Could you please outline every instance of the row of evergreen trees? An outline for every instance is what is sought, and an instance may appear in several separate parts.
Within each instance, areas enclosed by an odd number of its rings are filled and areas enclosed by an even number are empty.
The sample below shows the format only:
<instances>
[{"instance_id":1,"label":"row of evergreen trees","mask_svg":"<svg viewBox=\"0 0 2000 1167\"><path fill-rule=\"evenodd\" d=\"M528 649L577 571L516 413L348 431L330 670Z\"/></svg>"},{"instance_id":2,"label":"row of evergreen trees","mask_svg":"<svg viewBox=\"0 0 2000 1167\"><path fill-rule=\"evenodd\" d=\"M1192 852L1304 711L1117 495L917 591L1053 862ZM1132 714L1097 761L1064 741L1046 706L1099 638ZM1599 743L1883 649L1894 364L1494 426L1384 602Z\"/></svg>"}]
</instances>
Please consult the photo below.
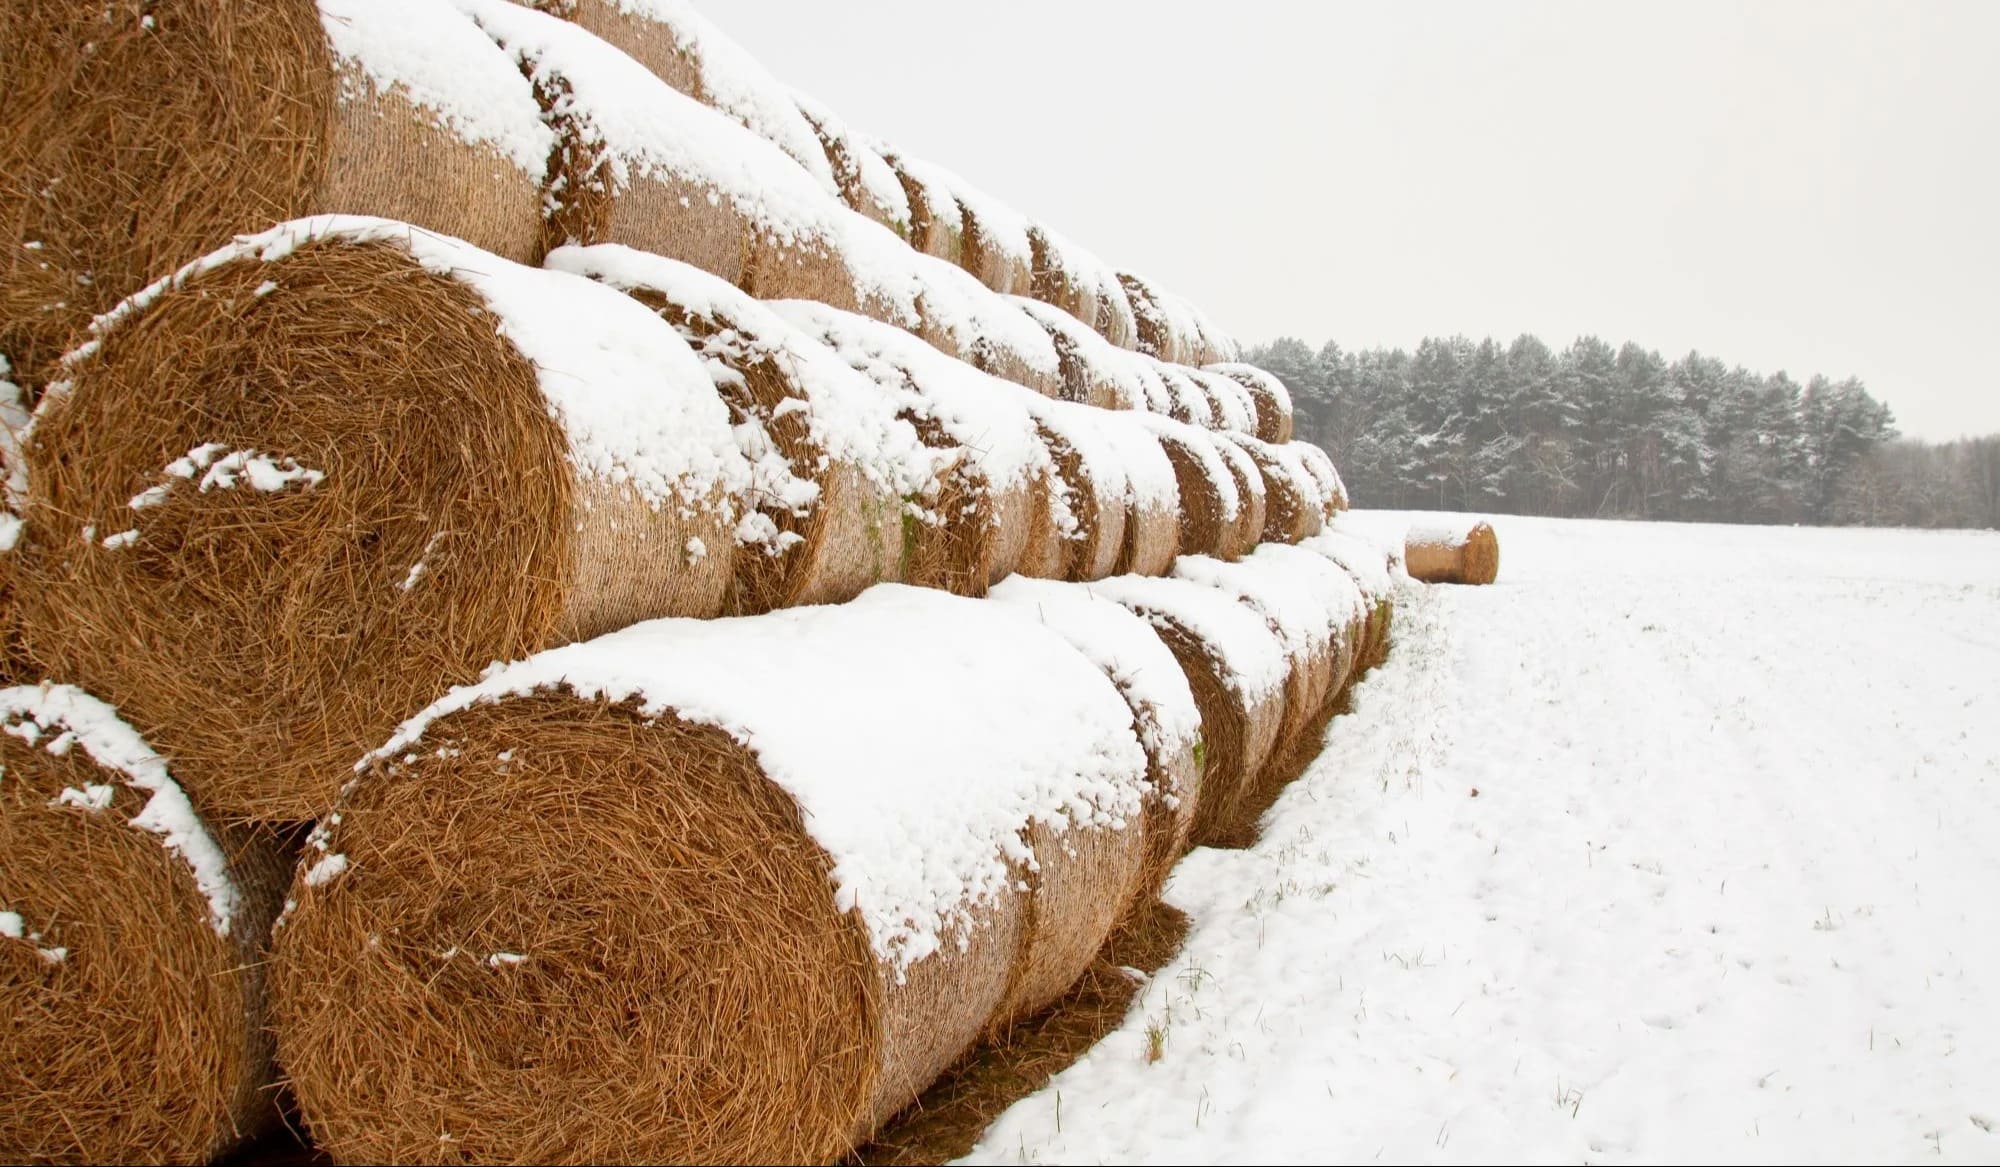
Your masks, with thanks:
<instances>
[{"instance_id":1,"label":"row of evergreen trees","mask_svg":"<svg viewBox=\"0 0 2000 1167\"><path fill-rule=\"evenodd\" d=\"M1317 351L1289 337L1260 348L1249 358L1279 375L1293 390L1300 436L1320 443L1335 457L1356 499L1377 507L1456 509L1521 514L1775 523L2000 526L2000 438L1941 446L1897 441L1892 413L1857 380L1815 376L1801 385L1781 371L1765 377L1695 352L1672 363L1630 341L1619 348L1586 336L1558 353L1532 335L1505 345L1459 337L1425 339L1415 350L1345 351L1332 342Z\"/></svg>"}]
</instances>

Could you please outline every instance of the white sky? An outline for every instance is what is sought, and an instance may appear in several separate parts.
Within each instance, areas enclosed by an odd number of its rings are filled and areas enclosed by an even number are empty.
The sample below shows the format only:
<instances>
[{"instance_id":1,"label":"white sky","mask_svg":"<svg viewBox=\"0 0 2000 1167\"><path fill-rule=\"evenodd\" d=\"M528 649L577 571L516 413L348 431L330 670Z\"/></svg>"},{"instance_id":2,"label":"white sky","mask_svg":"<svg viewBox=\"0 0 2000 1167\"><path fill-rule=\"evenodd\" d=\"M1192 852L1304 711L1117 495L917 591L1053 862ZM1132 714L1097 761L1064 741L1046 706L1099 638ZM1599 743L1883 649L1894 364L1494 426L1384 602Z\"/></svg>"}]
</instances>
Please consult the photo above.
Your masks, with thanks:
<instances>
[{"instance_id":1,"label":"white sky","mask_svg":"<svg viewBox=\"0 0 2000 1167\"><path fill-rule=\"evenodd\" d=\"M1313 343L1413 346L1424 334L1539 335L1559 348L1581 333L1639 341L1674 358L1692 347L1757 370L1859 376L1895 409L1904 432L1933 439L2000 430L2000 61L2000 2L1367 3L1308 0L1022 0L978 4L914 0L707 0L701 8L781 78L820 97L856 126L948 167L1104 256L1185 294L1249 343L1292 334Z\"/></svg>"}]
</instances>

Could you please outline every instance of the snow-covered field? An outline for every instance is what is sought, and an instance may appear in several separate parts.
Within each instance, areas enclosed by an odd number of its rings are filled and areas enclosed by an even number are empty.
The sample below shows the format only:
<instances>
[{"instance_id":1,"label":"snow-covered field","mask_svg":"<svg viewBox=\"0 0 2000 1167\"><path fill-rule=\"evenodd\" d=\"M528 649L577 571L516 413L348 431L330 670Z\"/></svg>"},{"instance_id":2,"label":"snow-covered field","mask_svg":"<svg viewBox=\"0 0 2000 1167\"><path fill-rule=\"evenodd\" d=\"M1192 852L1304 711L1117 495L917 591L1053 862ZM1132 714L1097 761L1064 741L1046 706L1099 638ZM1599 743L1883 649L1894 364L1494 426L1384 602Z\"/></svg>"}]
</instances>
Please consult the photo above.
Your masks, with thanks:
<instances>
[{"instance_id":1,"label":"snow-covered field","mask_svg":"<svg viewBox=\"0 0 2000 1167\"><path fill-rule=\"evenodd\" d=\"M1196 851L1178 868L1167 897L1195 920L1186 951L1152 978L1121 1030L992 1127L972 1158L983 1161L2000 1161L2000 535L1742 528L1501 519L1502 579L1490 589L1426 588L1403 605L1395 653L1330 729L1325 754L1274 809L1261 844L1248 852Z\"/></svg>"}]
</instances>

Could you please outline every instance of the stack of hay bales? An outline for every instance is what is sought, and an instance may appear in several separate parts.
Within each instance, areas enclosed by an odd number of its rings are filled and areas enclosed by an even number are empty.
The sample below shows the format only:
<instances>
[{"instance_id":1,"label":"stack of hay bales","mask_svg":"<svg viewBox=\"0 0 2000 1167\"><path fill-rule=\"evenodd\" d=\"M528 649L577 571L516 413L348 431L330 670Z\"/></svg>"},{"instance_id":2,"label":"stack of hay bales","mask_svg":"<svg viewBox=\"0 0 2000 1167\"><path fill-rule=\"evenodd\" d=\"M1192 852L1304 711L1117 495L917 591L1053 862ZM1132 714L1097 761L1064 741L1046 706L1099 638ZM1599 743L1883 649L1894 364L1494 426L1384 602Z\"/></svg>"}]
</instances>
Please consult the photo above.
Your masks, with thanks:
<instances>
[{"instance_id":1,"label":"stack of hay bales","mask_svg":"<svg viewBox=\"0 0 2000 1167\"><path fill-rule=\"evenodd\" d=\"M1191 844L1239 844L1385 634L1394 565L1336 520L1346 496L1324 451L1290 441L1290 397L1185 301L1114 268L947 172L865 138L774 80L678 0L191 0L136 21L122 7L26 0L0 14L5 221L17 226L0 330L34 416L7 419L8 512L0 515L0 681L51 680L1 693L0 984L20 1018L0 1151L38 1158L203 1159L256 1132L270 1112L272 1033L312 1134L341 1159L832 1159L864 1140L959 1056L1058 999ZM285 879L296 903L266 954ZM302 865L287 847L317 823Z\"/></svg>"}]
</instances>

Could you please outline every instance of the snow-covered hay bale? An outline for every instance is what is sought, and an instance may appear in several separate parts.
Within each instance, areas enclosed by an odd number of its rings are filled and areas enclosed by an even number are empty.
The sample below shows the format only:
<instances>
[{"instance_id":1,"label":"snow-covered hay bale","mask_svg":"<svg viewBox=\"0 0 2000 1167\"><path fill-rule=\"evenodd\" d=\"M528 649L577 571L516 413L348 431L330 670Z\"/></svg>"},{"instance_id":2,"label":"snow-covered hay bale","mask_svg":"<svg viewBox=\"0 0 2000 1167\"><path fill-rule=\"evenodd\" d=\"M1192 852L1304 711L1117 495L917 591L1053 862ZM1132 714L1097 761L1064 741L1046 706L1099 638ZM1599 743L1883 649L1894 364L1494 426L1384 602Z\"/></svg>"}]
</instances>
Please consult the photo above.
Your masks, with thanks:
<instances>
[{"instance_id":1,"label":"snow-covered hay bale","mask_svg":"<svg viewBox=\"0 0 2000 1167\"><path fill-rule=\"evenodd\" d=\"M1037 410L1048 403L1029 390L986 374L887 324L806 301L780 301L770 306L853 369L867 376L940 459L937 494L919 500L906 531L905 581L969 596L983 595L988 585L1018 570L1032 550L1045 559L1061 547L1051 525L1054 464L1037 430Z\"/></svg>"},{"instance_id":2,"label":"snow-covered hay bale","mask_svg":"<svg viewBox=\"0 0 2000 1167\"><path fill-rule=\"evenodd\" d=\"M1101 292L1101 267L1085 267L1077 261L1086 255L1065 239L1039 224L1031 224L1028 229L1032 267L1030 287L1019 293L1061 310L1086 329L1095 329L1099 316Z\"/></svg>"},{"instance_id":3,"label":"snow-covered hay bale","mask_svg":"<svg viewBox=\"0 0 2000 1167\"><path fill-rule=\"evenodd\" d=\"M830 171L824 186L776 145L671 86L613 45L564 20L503 0L456 0L532 81L548 122L560 139L548 185L546 244L618 242L692 264L761 297L801 296L851 308L858 304L857 282L841 248L843 210L832 192Z\"/></svg>"},{"instance_id":4,"label":"snow-covered hay bale","mask_svg":"<svg viewBox=\"0 0 2000 1167\"><path fill-rule=\"evenodd\" d=\"M1117 348L1137 352L1140 346L1137 320L1133 304L1117 271L1106 267L1100 286L1098 310L1095 329L1105 339Z\"/></svg>"},{"instance_id":5,"label":"snow-covered hay bale","mask_svg":"<svg viewBox=\"0 0 2000 1167\"><path fill-rule=\"evenodd\" d=\"M115 703L177 761L205 812L285 821L315 817L334 796L343 770L401 718L489 663L659 615L716 615L723 606L750 469L702 362L659 317L619 292L570 274L527 268L399 222L330 216L286 224L216 252L125 302L67 362L39 408L28 437L30 543L17 565L23 636L38 662ZM282 742L245 765L246 743Z\"/></svg>"},{"instance_id":6,"label":"snow-covered hay bale","mask_svg":"<svg viewBox=\"0 0 2000 1167\"><path fill-rule=\"evenodd\" d=\"M916 290L914 320L872 309L873 300L863 301L862 312L905 328L940 350L981 370L1054 399L1063 397L1064 385L1061 360L1052 338L1010 299L995 294L958 266L902 248L904 269Z\"/></svg>"},{"instance_id":7,"label":"snow-covered hay bale","mask_svg":"<svg viewBox=\"0 0 2000 1167\"><path fill-rule=\"evenodd\" d=\"M1422 582L1479 585L1491 584L1496 580L1500 561L1500 548L1494 528L1486 521L1474 521L1468 526L1461 522L1436 521L1413 524L1405 537L1405 564L1409 575Z\"/></svg>"},{"instance_id":8,"label":"snow-covered hay bale","mask_svg":"<svg viewBox=\"0 0 2000 1167\"><path fill-rule=\"evenodd\" d=\"M872 144L853 132L834 112L806 95L794 92L793 100L818 137L845 205L906 239L911 234L911 205L896 172Z\"/></svg>"},{"instance_id":9,"label":"snow-covered hay bale","mask_svg":"<svg viewBox=\"0 0 2000 1167\"><path fill-rule=\"evenodd\" d=\"M960 264L995 293L1027 295L1033 291L1033 252L1027 219L1011 207L953 175L952 188L963 215L963 241Z\"/></svg>"},{"instance_id":10,"label":"snow-covered hay bale","mask_svg":"<svg viewBox=\"0 0 2000 1167\"><path fill-rule=\"evenodd\" d=\"M1169 405L1166 411L1174 420L1208 430L1219 428L1214 401L1205 386L1188 375L1189 370L1185 367L1154 359L1150 369L1167 389Z\"/></svg>"},{"instance_id":11,"label":"snow-covered hay bale","mask_svg":"<svg viewBox=\"0 0 2000 1167\"><path fill-rule=\"evenodd\" d=\"M1288 662L1283 646L1262 617L1224 591L1184 579L1122 576L1088 585L1095 593L1120 603L1149 622L1174 655L1201 712L1204 777L1190 834L1192 845L1245 846L1254 838L1257 816L1263 808L1253 804L1259 776L1277 746L1286 715Z\"/></svg>"},{"instance_id":12,"label":"snow-covered hay bale","mask_svg":"<svg viewBox=\"0 0 2000 1167\"><path fill-rule=\"evenodd\" d=\"M1329 454L1317 444L1303 441L1292 441L1286 446L1295 451L1306 469L1318 484L1323 504L1325 518L1330 521L1350 507L1347 490Z\"/></svg>"},{"instance_id":13,"label":"snow-covered hay bale","mask_svg":"<svg viewBox=\"0 0 2000 1167\"><path fill-rule=\"evenodd\" d=\"M0 857L0 1066L0 1154L15 1162L204 1162L258 1131L271 1116L272 1047L264 1016L264 948L292 871L272 838L243 831L215 832L199 818L162 759L108 706L73 686L45 685L0 689Z\"/></svg>"},{"instance_id":14,"label":"snow-covered hay bale","mask_svg":"<svg viewBox=\"0 0 2000 1167\"><path fill-rule=\"evenodd\" d=\"M1169 364L1198 366L1207 363L1199 322L1185 301L1137 275L1120 271L1117 277L1127 296L1134 315L1137 350Z\"/></svg>"},{"instance_id":15,"label":"snow-covered hay bale","mask_svg":"<svg viewBox=\"0 0 2000 1167\"><path fill-rule=\"evenodd\" d=\"M964 214L954 193L939 181L936 173L885 144L872 142L873 150L891 167L904 191L909 210L909 244L920 252L955 265L962 263L964 242Z\"/></svg>"},{"instance_id":16,"label":"snow-covered hay bale","mask_svg":"<svg viewBox=\"0 0 2000 1167\"><path fill-rule=\"evenodd\" d=\"M506 666L412 719L366 765L309 849L274 953L274 1002L282 1058L318 1142L340 1161L597 1162L825 1162L842 1156L960 1056L1008 1007L1031 1008L1030 981L1061 992L1101 943L1142 870L1147 761L1118 690L1065 640L1005 606L886 584L849 603L740 619L653 622Z\"/></svg>"},{"instance_id":17,"label":"snow-covered hay bale","mask_svg":"<svg viewBox=\"0 0 2000 1167\"><path fill-rule=\"evenodd\" d=\"M0 220L0 348L37 385L97 312L235 235L301 216L330 212L370 213L411 221L523 261L534 259L540 235L541 184L551 145L528 82L447 0L189 0L168 5L107 4L88 0L16 0L0 9L0 82L8 131L0 136Z\"/></svg>"},{"instance_id":18,"label":"snow-covered hay bale","mask_svg":"<svg viewBox=\"0 0 2000 1167\"><path fill-rule=\"evenodd\" d=\"M1015 606L1066 639L1111 679L1131 711L1134 729L1147 754L1149 787L1143 812L1146 864L1137 899L1143 901L1156 894L1171 868L1186 851L1201 790L1205 756L1201 713L1187 679L1152 625L1118 603L1086 586L1014 577L993 588L988 600Z\"/></svg>"},{"instance_id":19,"label":"snow-covered hay bale","mask_svg":"<svg viewBox=\"0 0 2000 1167\"><path fill-rule=\"evenodd\" d=\"M1225 522L1217 558L1234 560L1249 553L1263 538L1268 510L1268 499L1264 477L1248 452L1235 442L1220 434L1209 434L1210 439L1231 475L1238 494L1239 502L1235 519Z\"/></svg>"},{"instance_id":20,"label":"snow-covered hay bale","mask_svg":"<svg viewBox=\"0 0 2000 1167\"><path fill-rule=\"evenodd\" d=\"M1203 556L1182 556L1176 563L1173 577L1208 586L1230 596L1258 616L1277 639L1286 659L1284 711L1273 750L1253 779L1245 798L1262 798L1259 814L1275 793L1272 771L1298 744L1305 729L1330 700L1334 691L1338 626L1347 613L1333 611L1296 565L1272 557L1251 555L1234 564Z\"/></svg>"},{"instance_id":21,"label":"snow-covered hay bale","mask_svg":"<svg viewBox=\"0 0 2000 1167\"><path fill-rule=\"evenodd\" d=\"M1180 475L1163 442L1142 414L1108 412L1099 414L1097 427L1114 450L1128 487L1125 533L1113 569L1116 574L1165 575L1180 552L1182 513Z\"/></svg>"},{"instance_id":22,"label":"snow-covered hay bale","mask_svg":"<svg viewBox=\"0 0 2000 1167\"><path fill-rule=\"evenodd\" d=\"M1298 450L1289 445L1271 445L1241 432L1228 432L1218 436L1245 452L1255 464L1264 488L1266 502L1261 541L1295 544L1318 533L1325 522L1325 502L1317 479L1306 466Z\"/></svg>"},{"instance_id":23,"label":"snow-covered hay bale","mask_svg":"<svg viewBox=\"0 0 2000 1167\"><path fill-rule=\"evenodd\" d=\"M1050 531L1060 542L1055 571L1023 569L1025 574L1045 579L1094 580L1113 574L1126 543L1126 530L1136 492L1125 468L1122 444L1107 429L1105 412L1089 406L1062 401L1028 400L1053 466Z\"/></svg>"},{"instance_id":24,"label":"snow-covered hay bale","mask_svg":"<svg viewBox=\"0 0 2000 1167\"><path fill-rule=\"evenodd\" d=\"M1036 299L1015 297L1009 301L1042 327L1055 346L1062 377L1062 398L1112 411L1148 408L1148 384L1141 370L1141 358L1114 346L1062 309Z\"/></svg>"},{"instance_id":25,"label":"snow-covered hay bale","mask_svg":"<svg viewBox=\"0 0 2000 1167\"><path fill-rule=\"evenodd\" d=\"M1385 546L1369 535L1349 528L1344 519L1334 519L1322 533L1300 544L1300 549L1325 558L1343 570L1358 587L1366 610L1364 628L1355 664L1349 670L1355 675L1385 658L1388 651L1397 578L1405 577L1401 567L1402 548Z\"/></svg>"},{"instance_id":26,"label":"snow-covered hay bale","mask_svg":"<svg viewBox=\"0 0 2000 1167\"><path fill-rule=\"evenodd\" d=\"M1256 400L1246 387L1229 377L1200 368L1188 368L1180 371L1200 386L1209 399L1214 419L1213 428L1225 432L1257 435L1260 425Z\"/></svg>"},{"instance_id":27,"label":"snow-covered hay bale","mask_svg":"<svg viewBox=\"0 0 2000 1167\"><path fill-rule=\"evenodd\" d=\"M1232 537L1246 505L1235 474L1219 446L1219 440L1210 432L1152 413L1137 413L1130 415L1156 439L1170 463L1176 479L1179 502L1179 530L1177 542L1178 554L1211 554L1228 558L1225 552L1237 545Z\"/></svg>"},{"instance_id":28,"label":"snow-covered hay bale","mask_svg":"<svg viewBox=\"0 0 2000 1167\"><path fill-rule=\"evenodd\" d=\"M679 92L723 114L778 147L830 194L839 192L839 184L813 125L795 102L791 93L746 51L683 0L526 0L527 5L567 19L620 50Z\"/></svg>"},{"instance_id":29,"label":"snow-covered hay bale","mask_svg":"<svg viewBox=\"0 0 2000 1167\"><path fill-rule=\"evenodd\" d=\"M1260 440L1274 444L1290 443L1294 434L1293 406L1289 390L1276 376L1254 366L1236 362L1222 362L1206 366L1207 371L1225 376L1241 385L1252 397L1257 421L1256 435Z\"/></svg>"},{"instance_id":30,"label":"snow-covered hay bale","mask_svg":"<svg viewBox=\"0 0 2000 1167\"><path fill-rule=\"evenodd\" d=\"M903 500L936 489L934 465L909 422L898 417L895 401L821 345L741 291L691 266L616 245L559 249L545 265L614 285L658 312L702 358L731 417L755 476L743 522L728 612L743 615L802 604L844 602L876 583L900 578L904 547Z\"/></svg>"}]
</instances>

